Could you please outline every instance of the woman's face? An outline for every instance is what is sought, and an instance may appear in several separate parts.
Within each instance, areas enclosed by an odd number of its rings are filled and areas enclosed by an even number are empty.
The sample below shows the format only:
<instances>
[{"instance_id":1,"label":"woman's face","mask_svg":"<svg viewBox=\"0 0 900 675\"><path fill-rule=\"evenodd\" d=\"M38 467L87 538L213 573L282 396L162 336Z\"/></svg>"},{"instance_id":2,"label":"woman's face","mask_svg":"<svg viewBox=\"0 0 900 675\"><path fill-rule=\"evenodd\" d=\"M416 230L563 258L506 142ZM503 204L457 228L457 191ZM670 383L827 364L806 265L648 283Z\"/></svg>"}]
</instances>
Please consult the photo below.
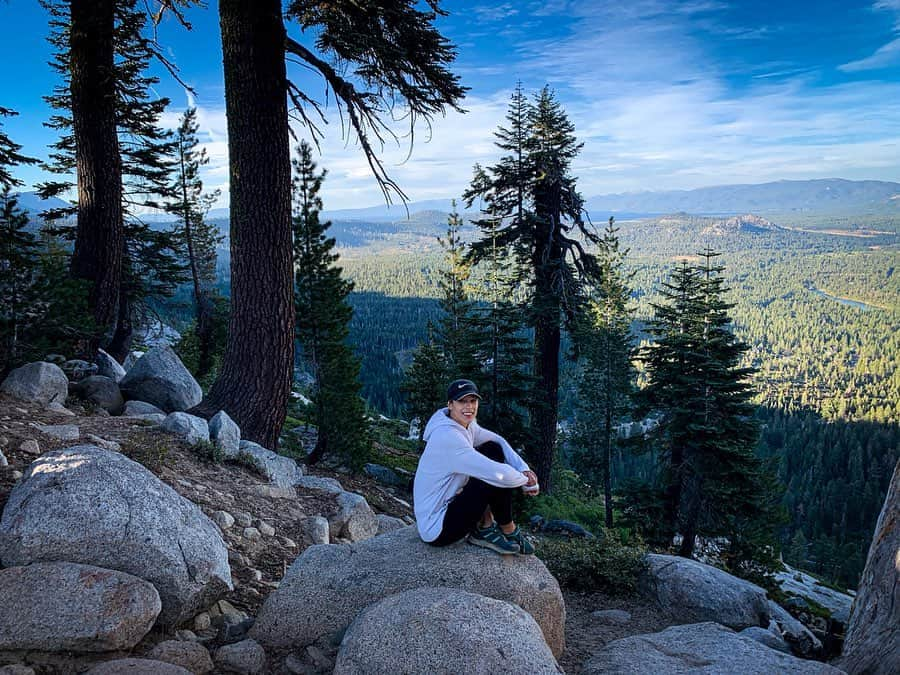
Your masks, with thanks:
<instances>
[{"instance_id":1,"label":"woman's face","mask_svg":"<svg viewBox=\"0 0 900 675\"><path fill-rule=\"evenodd\" d=\"M477 396L470 394L457 401L449 401L448 404L451 419L467 428L470 422L474 421L477 415L479 400Z\"/></svg>"}]
</instances>

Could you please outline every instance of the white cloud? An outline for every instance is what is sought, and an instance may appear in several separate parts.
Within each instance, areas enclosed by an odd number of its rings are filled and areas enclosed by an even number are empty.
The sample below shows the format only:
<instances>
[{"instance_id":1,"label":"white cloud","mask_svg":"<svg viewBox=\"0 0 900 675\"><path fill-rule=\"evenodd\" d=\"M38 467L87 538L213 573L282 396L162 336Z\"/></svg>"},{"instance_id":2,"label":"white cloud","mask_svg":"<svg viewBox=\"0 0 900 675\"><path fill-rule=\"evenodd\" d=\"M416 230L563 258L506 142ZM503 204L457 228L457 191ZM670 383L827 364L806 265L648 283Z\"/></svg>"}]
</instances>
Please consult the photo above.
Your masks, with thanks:
<instances>
[{"instance_id":1,"label":"white cloud","mask_svg":"<svg viewBox=\"0 0 900 675\"><path fill-rule=\"evenodd\" d=\"M900 0L876 0L872 7L873 11L880 11L893 13L895 39L881 46L868 57L843 64L838 69L844 72L851 73L889 67L900 64Z\"/></svg>"}]
</instances>

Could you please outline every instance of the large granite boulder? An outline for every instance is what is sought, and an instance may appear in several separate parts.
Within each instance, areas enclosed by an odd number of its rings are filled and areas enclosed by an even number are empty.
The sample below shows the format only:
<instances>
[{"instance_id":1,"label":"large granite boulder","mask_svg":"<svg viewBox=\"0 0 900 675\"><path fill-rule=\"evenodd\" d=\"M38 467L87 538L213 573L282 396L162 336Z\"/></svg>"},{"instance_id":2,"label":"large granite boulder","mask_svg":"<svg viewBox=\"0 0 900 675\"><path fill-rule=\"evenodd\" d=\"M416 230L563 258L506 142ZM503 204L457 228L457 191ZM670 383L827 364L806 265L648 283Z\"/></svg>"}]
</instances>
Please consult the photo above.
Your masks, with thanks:
<instances>
[{"instance_id":1,"label":"large granite boulder","mask_svg":"<svg viewBox=\"0 0 900 675\"><path fill-rule=\"evenodd\" d=\"M11 567L0 570L0 650L17 650L95 652L131 649L150 631L162 608L157 590L150 583L129 574L88 565L60 562Z\"/></svg>"},{"instance_id":2,"label":"large granite boulder","mask_svg":"<svg viewBox=\"0 0 900 675\"><path fill-rule=\"evenodd\" d=\"M167 346L152 348L135 363L119 383L121 389L126 398L135 399L153 404L167 412L184 411L198 404L202 399L202 389L171 348Z\"/></svg>"},{"instance_id":3,"label":"large granite boulder","mask_svg":"<svg viewBox=\"0 0 900 675\"><path fill-rule=\"evenodd\" d=\"M713 622L672 626L658 633L630 636L609 643L587 661L582 670L582 675L632 675L636 673L652 673L656 675L773 675L839 675L842 671L821 662L803 660L770 648L752 639Z\"/></svg>"},{"instance_id":4,"label":"large granite boulder","mask_svg":"<svg viewBox=\"0 0 900 675\"><path fill-rule=\"evenodd\" d=\"M829 611L832 619L846 624L849 620L853 598L851 594L842 592L826 586L818 579L804 572L785 565L785 569L776 573L775 578L779 586L787 595L811 601L823 607ZM800 605L805 606L807 602Z\"/></svg>"},{"instance_id":5,"label":"large granite boulder","mask_svg":"<svg viewBox=\"0 0 900 675\"><path fill-rule=\"evenodd\" d=\"M294 459L281 455L269 450L254 442L246 440L240 440L239 449L237 458L266 477L269 482L280 487L293 487L303 475L302 469Z\"/></svg>"},{"instance_id":6,"label":"large granite boulder","mask_svg":"<svg viewBox=\"0 0 900 675\"><path fill-rule=\"evenodd\" d=\"M166 416L160 426L163 429L173 434L185 442L192 445L202 442L208 442L210 438L208 424L205 419L183 412L173 412Z\"/></svg>"},{"instance_id":7,"label":"large granite boulder","mask_svg":"<svg viewBox=\"0 0 900 675\"><path fill-rule=\"evenodd\" d=\"M144 467L117 453L86 444L46 453L32 463L19 483L11 491L0 524L0 563L4 566L25 565L37 562L69 561L122 571L152 582L163 601L159 623L172 624L188 619L233 588L227 550L218 528L196 505L181 496Z\"/></svg>"},{"instance_id":8,"label":"large granite boulder","mask_svg":"<svg viewBox=\"0 0 900 675\"><path fill-rule=\"evenodd\" d=\"M813 658L821 655L823 647L821 642L804 624L794 617L786 610L775 602L769 600L770 620L770 630L774 628L788 645L793 653L802 658Z\"/></svg>"},{"instance_id":9,"label":"large granite boulder","mask_svg":"<svg viewBox=\"0 0 900 675\"><path fill-rule=\"evenodd\" d=\"M118 384L111 378L101 375L92 375L72 384L72 390L80 397L96 405L114 415L120 414L124 408L125 402Z\"/></svg>"},{"instance_id":10,"label":"large granite boulder","mask_svg":"<svg viewBox=\"0 0 900 675\"><path fill-rule=\"evenodd\" d=\"M843 658L840 665L850 673L870 673L875 675L900 673L900 461L898 459L883 507L878 519L850 619L844 643Z\"/></svg>"},{"instance_id":11,"label":"large granite boulder","mask_svg":"<svg viewBox=\"0 0 900 675\"><path fill-rule=\"evenodd\" d=\"M65 404L68 394L68 379L60 367L54 364L45 362L33 362L12 370L0 385L0 391L14 397L26 401L46 405L53 403Z\"/></svg>"},{"instance_id":12,"label":"large granite boulder","mask_svg":"<svg viewBox=\"0 0 900 675\"><path fill-rule=\"evenodd\" d=\"M640 578L640 590L680 621L689 622L713 621L737 630L752 626L768 627L769 609L766 594L762 588L709 565L681 557L658 554L648 554L645 558L647 565Z\"/></svg>"},{"instance_id":13,"label":"large granite boulder","mask_svg":"<svg viewBox=\"0 0 900 675\"><path fill-rule=\"evenodd\" d=\"M388 597L367 608L353 622L343 638L334 669L335 675L393 675L400 672L417 673L459 673L492 675L496 673L523 673L553 675L562 673L533 618L517 605L452 588L419 588Z\"/></svg>"},{"instance_id":14,"label":"large granite boulder","mask_svg":"<svg viewBox=\"0 0 900 675\"><path fill-rule=\"evenodd\" d=\"M427 545L420 540L415 525L350 545L315 545L304 551L290 567L276 590L266 599L250 632L251 636L265 646L279 648L302 647L346 629L361 611L378 600L408 590L431 586L456 588L518 605L535 619L554 655L559 656L564 650L565 604L557 581L537 557L504 557L482 548L460 543L440 548Z\"/></svg>"}]
</instances>

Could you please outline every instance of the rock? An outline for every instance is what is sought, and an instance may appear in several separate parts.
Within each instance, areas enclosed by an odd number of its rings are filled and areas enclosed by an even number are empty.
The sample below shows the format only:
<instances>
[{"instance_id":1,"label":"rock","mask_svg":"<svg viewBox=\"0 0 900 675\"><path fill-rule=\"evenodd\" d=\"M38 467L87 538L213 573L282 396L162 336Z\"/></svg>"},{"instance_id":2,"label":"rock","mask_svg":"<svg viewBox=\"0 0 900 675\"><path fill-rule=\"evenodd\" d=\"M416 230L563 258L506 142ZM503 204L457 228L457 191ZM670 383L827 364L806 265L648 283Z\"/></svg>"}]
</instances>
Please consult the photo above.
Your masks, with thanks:
<instances>
[{"instance_id":1,"label":"rock","mask_svg":"<svg viewBox=\"0 0 900 675\"><path fill-rule=\"evenodd\" d=\"M190 671L178 665L155 660L140 658L125 658L102 663L91 668L83 675L191 675Z\"/></svg>"},{"instance_id":2,"label":"rock","mask_svg":"<svg viewBox=\"0 0 900 675\"><path fill-rule=\"evenodd\" d=\"M177 639L181 641L188 641L193 642L198 641L198 637L193 631L185 629L176 630L175 634Z\"/></svg>"},{"instance_id":3,"label":"rock","mask_svg":"<svg viewBox=\"0 0 900 675\"><path fill-rule=\"evenodd\" d=\"M767 629L756 626L752 626L741 630L738 634L754 640L767 647L785 653L791 653L791 649L781 636Z\"/></svg>"},{"instance_id":4,"label":"rock","mask_svg":"<svg viewBox=\"0 0 900 675\"><path fill-rule=\"evenodd\" d=\"M11 665L0 666L0 675L36 675L33 669L22 664L9 664Z\"/></svg>"},{"instance_id":5,"label":"rock","mask_svg":"<svg viewBox=\"0 0 900 675\"><path fill-rule=\"evenodd\" d=\"M647 567L640 577L639 585L642 591L664 609L670 612L680 621L713 621L737 630L752 626L768 626L769 612L766 594L762 588L709 565L681 557L649 553L645 558Z\"/></svg>"},{"instance_id":6,"label":"rock","mask_svg":"<svg viewBox=\"0 0 900 675\"><path fill-rule=\"evenodd\" d=\"M657 675L677 675L693 673L708 675L769 675L838 675L841 671L820 662L802 660L767 647L746 636L742 636L725 627L712 622L669 627L658 633L631 636L610 642L587 661L581 671L582 675L653 673Z\"/></svg>"},{"instance_id":7,"label":"rock","mask_svg":"<svg viewBox=\"0 0 900 675\"><path fill-rule=\"evenodd\" d=\"M46 561L63 560L123 571L151 582L158 590L163 604L159 622L168 626L189 618L233 588L226 548L218 528L191 502L185 499L142 466L120 454L84 445L46 453L31 464L22 481L10 492L0 525L0 565L11 566Z\"/></svg>"},{"instance_id":8,"label":"rock","mask_svg":"<svg viewBox=\"0 0 900 675\"><path fill-rule=\"evenodd\" d=\"M48 404L46 409L51 412L57 413L62 416L70 417L74 417L77 415L73 411L68 409L62 404L58 402L53 402Z\"/></svg>"},{"instance_id":9,"label":"rock","mask_svg":"<svg viewBox=\"0 0 900 675\"><path fill-rule=\"evenodd\" d=\"M256 541L260 540L262 535L259 530L253 527L247 527L243 529L242 536L249 541Z\"/></svg>"},{"instance_id":10,"label":"rock","mask_svg":"<svg viewBox=\"0 0 900 675\"><path fill-rule=\"evenodd\" d=\"M398 672L421 673L528 673L554 675L562 673L533 618L522 609L510 603L452 588L418 588L384 598L359 614L345 634L334 668L335 675L392 675Z\"/></svg>"},{"instance_id":11,"label":"rock","mask_svg":"<svg viewBox=\"0 0 900 675\"><path fill-rule=\"evenodd\" d=\"M79 359L72 359L64 362L61 366L61 368L71 382L76 382L88 377L94 375L98 372L98 365Z\"/></svg>"},{"instance_id":12,"label":"rock","mask_svg":"<svg viewBox=\"0 0 900 675\"><path fill-rule=\"evenodd\" d=\"M335 479L326 477L306 476L302 476L294 483L298 487L307 490L335 494L339 494L345 491L339 482Z\"/></svg>"},{"instance_id":13,"label":"rock","mask_svg":"<svg viewBox=\"0 0 900 675\"><path fill-rule=\"evenodd\" d=\"M792 652L802 658L814 658L821 655L823 646L820 640L814 636L809 629L778 604L770 600L769 605L770 616L783 640L788 644Z\"/></svg>"},{"instance_id":14,"label":"rock","mask_svg":"<svg viewBox=\"0 0 900 675\"><path fill-rule=\"evenodd\" d=\"M380 535L405 527L406 523L402 519L386 515L387 514L376 514L377 530L376 535Z\"/></svg>"},{"instance_id":15,"label":"rock","mask_svg":"<svg viewBox=\"0 0 900 675\"><path fill-rule=\"evenodd\" d=\"M630 622L632 617L630 613L623 610L611 609L609 610L597 610L591 613L591 615L597 623L608 625L624 625Z\"/></svg>"},{"instance_id":16,"label":"rock","mask_svg":"<svg viewBox=\"0 0 900 675\"><path fill-rule=\"evenodd\" d=\"M33 439L28 439L19 444L19 451L28 454L35 455L40 455L41 451L39 443Z\"/></svg>"},{"instance_id":17,"label":"rock","mask_svg":"<svg viewBox=\"0 0 900 675\"><path fill-rule=\"evenodd\" d=\"M252 522L253 520L252 516L248 513L240 511L235 511L234 516L235 521L240 527L244 528L252 526Z\"/></svg>"},{"instance_id":18,"label":"rock","mask_svg":"<svg viewBox=\"0 0 900 675\"><path fill-rule=\"evenodd\" d=\"M256 495L272 499L293 499L297 497L297 493L295 487L281 487L273 485L266 485L262 484L253 486L252 491Z\"/></svg>"},{"instance_id":19,"label":"rock","mask_svg":"<svg viewBox=\"0 0 900 675\"><path fill-rule=\"evenodd\" d=\"M293 459L276 453L250 441L242 440L239 446L239 453L238 457L243 459L247 464L267 478L269 482L281 487L293 487L302 476L302 470Z\"/></svg>"},{"instance_id":20,"label":"rock","mask_svg":"<svg viewBox=\"0 0 900 675\"><path fill-rule=\"evenodd\" d=\"M134 400L126 401L123 416L130 417L138 417L148 415L165 415L164 411L153 404L142 401Z\"/></svg>"},{"instance_id":21,"label":"rock","mask_svg":"<svg viewBox=\"0 0 900 675\"><path fill-rule=\"evenodd\" d=\"M387 485L399 487L407 487L409 480L400 476L393 470L387 467L378 464L370 463L364 464L364 472L379 482Z\"/></svg>"},{"instance_id":22,"label":"rock","mask_svg":"<svg viewBox=\"0 0 900 675\"><path fill-rule=\"evenodd\" d=\"M127 375L127 373L142 356L144 356L145 352L139 351L131 351L125 358L123 365Z\"/></svg>"},{"instance_id":23,"label":"rock","mask_svg":"<svg viewBox=\"0 0 900 675\"><path fill-rule=\"evenodd\" d=\"M877 522L846 635L841 666L851 674L860 673L886 674L900 672L900 460L897 461L884 504Z\"/></svg>"},{"instance_id":24,"label":"rock","mask_svg":"<svg viewBox=\"0 0 900 675\"><path fill-rule=\"evenodd\" d=\"M223 531L230 529L234 525L235 521L234 517L229 513L223 510L217 510L212 514L211 518L219 527Z\"/></svg>"},{"instance_id":25,"label":"rock","mask_svg":"<svg viewBox=\"0 0 900 675\"><path fill-rule=\"evenodd\" d=\"M44 361L51 363L55 365L61 366L67 359L64 355L52 353L53 354L48 354L44 357Z\"/></svg>"},{"instance_id":26,"label":"rock","mask_svg":"<svg viewBox=\"0 0 900 675\"><path fill-rule=\"evenodd\" d=\"M65 404L68 394L68 380L64 372L55 364L44 362L33 362L12 370L0 386L0 391L18 399L44 405L55 402Z\"/></svg>"},{"instance_id":27,"label":"rock","mask_svg":"<svg viewBox=\"0 0 900 675\"><path fill-rule=\"evenodd\" d=\"M187 443L192 444L209 441L209 432L206 420L196 416L183 412L173 412L166 416L166 417L160 426L165 430L175 435Z\"/></svg>"},{"instance_id":28,"label":"rock","mask_svg":"<svg viewBox=\"0 0 900 675\"><path fill-rule=\"evenodd\" d=\"M85 438L89 443L97 446L105 450L116 452L121 452L121 445L115 441L105 439L93 434L87 434Z\"/></svg>"},{"instance_id":29,"label":"rock","mask_svg":"<svg viewBox=\"0 0 900 675\"><path fill-rule=\"evenodd\" d=\"M117 383L125 376L126 372L125 368L121 365L110 355L102 349L98 349L97 355L95 357L95 362L98 367L97 374L108 378Z\"/></svg>"},{"instance_id":30,"label":"rock","mask_svg":"<svg viewBox=\"0 0 900 675\"><path fill-rule=\"evenodd\" d=\"M198 643L179 640L166 640L158 644L147 654L148 658L180 666L195 675L202 675L213 670L214 666L210 655L207 649Z\"/></svg>"},{"instance_id":31,"label":"rock","mask_svg":"<svg viewBox=\"0 0 900 675\"><path fill-rule=\"evenodd\" d=\"M331 540L329 524L327 519L321 516L313 516L303 520L303 530L304 534L310 541L313 545L320 544L329 544Z\"/></svg>"},{"instance_id":32,"label":"rock","mask_svg":"<svg viewBox=\"0 0 900 675\"><path fill-rule=\"evenodd\" d=\"M541 515L534 515L528 520L533 529L549 533L557 533L589 539L595 538L594 534L588 531L580 525L571 521L559 519L553 519L546 521Z\"/></svg>"},{"instance_id":33,"label":"rock","mask_svg":"<svg viewBox=\"0 0 900 675\"><path fill-rule=\"evenodd\" d=\"M364 498L359 494L348 492L342 492L337 497L337 512L328 518L331 538L342 537L352 542L361 541L375 536L378 530L378 524L374 513Z\"/></svg>"},{"instance_id":34,"label":"rock","mask_svg":"<svg viewBox=\"0 0 900 675\"><path fill-rule=\"evenodd\" d=\"M817 604L829 610L832 618L846 624L849 620L851 606L853 602L853 598L850 594L837 591L822 584L815 577L785 565L785 570L775 574L775 578L782 590L789 595L799 596L803 603L792 599L798 609L808 609L809 605L805 600L811 600Z\"/></svg>"},{"instance_id":35,"label":"rock","mask_svg":"<svg viewBox=\"0 0 900 675\"><path fill-rule=\"evenodd\" d=\"M275 529L269 524L261 520L256 521L256 526L259 532L264 536L270 537L275 535Z\"/></svg>"},{"instance_id":36,"label":"rock","mask_svg":"<svg viewBox=\"0 0 900 675\"><path fill-rule=\"evenodd\" d=\"M166 412L184 411L198 404L202 399L202 389L169 346L152 348L137 361L120 382L120 387L126 398L148 402L157 406Z\"/></svg>"},{"instance_id":37,"label":"rock","mask_svg":"<svg viewBox=\"0 0 900 675\"><path fill-rule=\"evenodd\" d=\"M23 475L20 471L14 470L13 470L11 475L14 481L17 481L21 479Z\"/></svg>"},{"instance_id":38,"label":"rock","mask_svg":"<svg viewBox=\"0 0 900 675\"><path fill-rule=\"evenodd\" d=\"M36 428L42 433L58 440L67 441L77 440L80 436L80 431L78 425L36 425Z\"/></svg>"},{"instance_id":39,"label":"rock","mask_svg":"<svg viewBox=\"0 0 900 675\"><path fill-rule=\"evenodd\" d=\"M218 649L215 654L215 664L225 672L252 675L265 672L266 664L266 657L263 648L251 638L237 643L223 646Z\"/></svg>"},{"instance_id":40,"label":"rock","mask_svg":"<svg viewBox=\"0 0 900 675\"><path fill-rule=\"evenodd\" d=\"M147 633L159 615L161 608L159 595L151 584L132 575L93 566L64 562L53 562L10 567L0 571L0 622L0 650L20 650L98 652L133 648Z\"/></svg>"},{"instance_id":41,"label":"rock","mask_svg":"<svg viewBox=\"0 0 900 675\"><path fill-rule=\"evenodd\" d=\"M114 415L120 414L124 408L125 402L119 387L115 380L101 375L94 375L86 378L72 385L72 389L79 397L96 405Z\"/></svg>"},{"instance_id":42,"label":"rock","mask_svg":"<svg viewBox=\"0 0 900 675\"><path fill-rule=\"evenodd\" d=\"M262 605L250 635L266 646L281 648L302 647L346 628L364 608L385 597L416 588L439 584L517 604L534 617L556 657L564 650L565 605L558 584L540 560L533 556L508 559L484 549L460 543L445 547L432 547L422 542L414 526L346 546L313 546L305 550L290 567L278 587Z\"/></svg>"},{"instance_id":43,"label":"rock","mask_svg":"<svg viewBox=\"0 0 900 675\"><path fill-rule=\"evenodd\" d=\"M211 618L209 612L202 612L195 616L193 624L194 630L201 631L208 629L211 625Z\"/></svg>"},{"instance_id":44,"label":"rock","mask_svg":"<svg viewBox=\"0 0 900 675\"><path fill-rule=\"evenodd\" d=\"M211 441L222 450L223 454L226 459L233 459L238 455L240 448L240 430L237 424L229 417L225 411L220 411L209 420L209 433Z\"/></svg>"}]
</instances>

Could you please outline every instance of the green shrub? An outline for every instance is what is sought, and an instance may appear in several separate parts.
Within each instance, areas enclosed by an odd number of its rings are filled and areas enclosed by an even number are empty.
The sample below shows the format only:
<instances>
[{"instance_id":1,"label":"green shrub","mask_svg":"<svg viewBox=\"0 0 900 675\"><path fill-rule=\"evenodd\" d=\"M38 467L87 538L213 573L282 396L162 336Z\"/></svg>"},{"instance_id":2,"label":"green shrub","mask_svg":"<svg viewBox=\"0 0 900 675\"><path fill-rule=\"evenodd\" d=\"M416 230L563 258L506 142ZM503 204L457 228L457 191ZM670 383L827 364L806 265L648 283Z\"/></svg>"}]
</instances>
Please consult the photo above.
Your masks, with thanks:
<instances>
[{"instance_id":1,"label":"green shrub","mask_svg":"<svg viewBox=\"0 0 900 675\"><path fill-rule=\"evenodd\" d=\"M199 457L206 461L218 464L223 462L225 458L224 451L222 447L210 441L201 440L193 444L192 451Z\"/></svg>"},{"instance_id":2,"label":"green shrub","mask_svg":"<svg viewBox=\"0 0 900 675\"><path fill-rule=\"evenodd\" d=\"M635 591L638 577L644 566L643 559L646 550L638 540L624 544L618 539L613 531L608 536L592 539L544 536L536 552L563 588L585 591L602 591L612 594L628 594Z\"/></svg>"},{"instance_id":3,"label":"green shrub","mask_svg":"<svg viewBox=\"0 0 900 675\"><path fill-rule=\"evenodd\" d=\"M531 515L540 514L545 520L560 519L576 522L595 534L600 531L605 521L605 511L601 495L595 494L591 488L581 480L576 472L569 470L554 471L554 486L552 495L542 494L536 497L524 497L517 500L517 518L526 522Z\"/></svg>"}]
</instances>

